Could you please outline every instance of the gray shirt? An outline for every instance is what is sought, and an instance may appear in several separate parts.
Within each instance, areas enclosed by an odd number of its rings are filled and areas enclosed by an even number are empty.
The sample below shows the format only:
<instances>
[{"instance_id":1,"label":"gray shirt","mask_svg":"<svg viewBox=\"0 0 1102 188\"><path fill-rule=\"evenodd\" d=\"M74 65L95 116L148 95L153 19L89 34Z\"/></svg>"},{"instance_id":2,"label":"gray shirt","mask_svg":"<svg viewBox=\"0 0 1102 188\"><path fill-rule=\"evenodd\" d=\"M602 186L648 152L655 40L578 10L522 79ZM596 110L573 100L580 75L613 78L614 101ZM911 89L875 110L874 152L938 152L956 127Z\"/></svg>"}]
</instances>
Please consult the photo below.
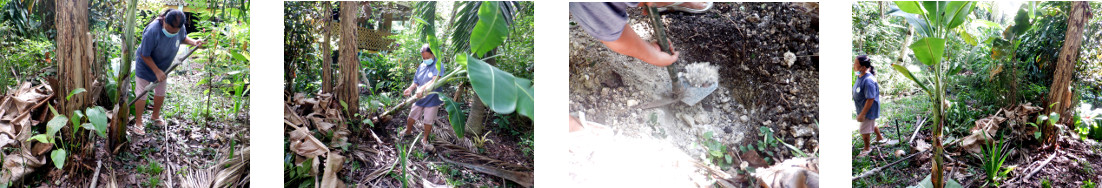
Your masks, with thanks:
<instances>
[{"instance_id":1,"label":"gray shirt","mask_svg":"<svg viewBox=\"0 0 1102 188\"><path fill-rule=\"evenodd\" d=\"M638 6L638 2L571 2L569 5L569 10L575 22L582 26L587 33L598 40L605 41L613 41L618 39L622 33L627 23L628 18L626 8Z\"/></svg>"}]
</instances>

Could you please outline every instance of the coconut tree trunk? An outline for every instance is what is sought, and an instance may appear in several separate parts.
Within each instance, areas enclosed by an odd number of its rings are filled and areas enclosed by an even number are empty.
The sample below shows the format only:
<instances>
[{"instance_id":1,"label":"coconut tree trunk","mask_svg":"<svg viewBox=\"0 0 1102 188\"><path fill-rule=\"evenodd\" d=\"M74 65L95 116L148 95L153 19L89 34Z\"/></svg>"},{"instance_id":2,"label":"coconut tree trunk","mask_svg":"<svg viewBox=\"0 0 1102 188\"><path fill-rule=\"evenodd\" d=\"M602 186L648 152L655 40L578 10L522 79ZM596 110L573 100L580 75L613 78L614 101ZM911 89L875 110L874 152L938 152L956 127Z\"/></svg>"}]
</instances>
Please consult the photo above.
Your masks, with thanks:
<instances>
[{"instance_id":1,"label":"coconut tree trunk","mask_svg":"<svg viewBox=\"0 0 1102 188\"><path fill-rule=\"evenodd\" d=\"M92 95L85 93L75 95L67 100L65 96L77 88L84 88L91 91L95 78L91 71L93 58L92 39L89 29L88 20L89 2L85 0L58 0L55 6L56 14L56 46L57 64L59 71L57 94L60 102L58 106L59 113L66 113L87 106L93 102Z\"/></svg>"},{"instance_id":2,"label":"coconut tree trunk","mask_svg":"<svg viewBox=\"0 0 1102 188\"><path fill-rule=\"evenodd\" d=\"M1061 114L1061 119L1070 119L1071 117L1068 112L1071 106L1072 93L1069 87L1075 71L1075 64L1079 55L1079 51L1086 22L1092 17L1089 5L1085 2L1071 2L1071 10L1068 15L1068 24L1063 45L1060 50L1055 71L1052 85L1050 87L1050 92L1048 104L1052 107L1049 107L1046 114L1054 112ZM1049 124L1044 124L1042 131L1044 144L1051 144L1055 143L1057 135L1056 127Z\"/></svg>"},{"instance_id":3,"label":"coconut tree trunk","mask_svg":"<svg viewBox=\"0 0 1102 188\"><path fill-rule=\"evenodd\" d=\"M323 30L324 39L322 45L322 53L321 57L323 61L322 66L322 91L325 93L333 93L332 78L332 72L331 67L332 63L332 59L331 57L332 51L330 47L330 29L332 18L333 17L329 16L332 11L332 3L325 0L325 9L322 14L325 17L323 25L324 29Z\"/></svg>"},{"instance_id":4,"label":"coconut tree trunk","mask_svg":"<svg viewBox=\"0 0 1102 188\"><path fill-rule=\"evenodd\" d=\"M359 77L359 63L356 56L357 55L356 32L357 28L355 15L358 10L358 3L345 1L340 4L341 31L340 52L340 82L337 86L336 97L347 105L347 109L350 114L358 113L358 90L357 85Z\"/></svg>"},{"instance_id":5,"label":"coconut tree trunk","mask_svg":"<svg viewBox=\"0 0 1102 188\"><path fill-rule=\"evenodd\" d=\"M133 53L135 36L134 28L136 0L129 0L127 4L126 13L126 20L123 33L125 40L121 47L122 51L121 57L123 58L117 78L116 82L118 86L117 89L118 104L116 104L116 108L109 131L108 147L109 151L114 151L115 146L125 140L125 130L129 122L130 112L129 104L127 105L130 82L130 67L134 57Z\"/></svg>"}]
</instances>

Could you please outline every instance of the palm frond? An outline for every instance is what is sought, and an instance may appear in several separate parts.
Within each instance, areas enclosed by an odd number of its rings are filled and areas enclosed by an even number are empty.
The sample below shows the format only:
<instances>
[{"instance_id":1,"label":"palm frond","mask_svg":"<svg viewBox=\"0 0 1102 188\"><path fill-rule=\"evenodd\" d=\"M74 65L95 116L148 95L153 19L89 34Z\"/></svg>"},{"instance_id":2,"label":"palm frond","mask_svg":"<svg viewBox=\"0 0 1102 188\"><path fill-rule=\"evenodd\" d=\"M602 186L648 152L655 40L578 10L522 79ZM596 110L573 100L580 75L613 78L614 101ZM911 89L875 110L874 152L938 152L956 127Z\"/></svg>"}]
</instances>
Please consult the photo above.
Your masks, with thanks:
<instances>
[{"instance_id":1,"label":"palm frond","mask_svg":"<svg viewBox=\"0 0 1102 188\"><path fill-rule=\"evenodd\" d=\"M450 37L451 39L448 50L452 52L464 52L470 50L469 44L469 40L471 32L474 28L478 21L478 11L483 2L479 1L464 1L460 2L455 2L452 21L449 25L449 30L453 31ZM488 3L498 3L507 25L511 28L517 15L517 8L520 7L520 3L515 1L491 1Z\"/></svg>"},{"instance_id":2,"label":"palm frond","mask_svg":"<svg viewBox=\"0 0 1102 188\"><path fill-rule=\"evenodd\" d=\"M423 41L428 35L435 35L436 27L435 28L436 8L437 2L433 1L423 1L421 2L417 2L414 6L414 16L412 16L410 21L414 23L419 23L417 28L415 27L417 33L420 33L420 37Z\"/></svg>"}]
</instances>

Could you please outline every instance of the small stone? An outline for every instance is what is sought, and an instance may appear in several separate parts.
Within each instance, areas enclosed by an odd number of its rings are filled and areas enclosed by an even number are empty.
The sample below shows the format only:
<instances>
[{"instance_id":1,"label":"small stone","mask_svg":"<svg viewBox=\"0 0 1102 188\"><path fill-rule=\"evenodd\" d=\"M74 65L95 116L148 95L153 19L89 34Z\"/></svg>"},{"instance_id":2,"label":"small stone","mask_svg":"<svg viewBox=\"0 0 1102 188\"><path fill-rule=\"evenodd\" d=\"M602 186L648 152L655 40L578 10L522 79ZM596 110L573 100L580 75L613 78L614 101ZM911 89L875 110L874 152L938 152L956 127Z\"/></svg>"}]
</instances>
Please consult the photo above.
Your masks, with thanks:
<instances>
[{"instance_id":1,"label":"small stone","mask_svg":"<svg viewBox=\"0 0 1102 188\"><path fill-rule=\"evenodd\" d=\"M691 116L682 114L678 114L677 116L688 124L689 127L696 127L695 124L695 118L694 118Z\"/></svg>"},{"instance_id":2,"label":"small stone","mask_svg":"<svg viewBox=\"0 0 1102 188\"><path fill-rule=\"evenodd\" d=\"M790 52L785 52L784 55L785 62L788 67L790 67L794 64L796 60L796 56L794 53Z\"/></svg>"},{"instance_id":3,"label":"small stone","mask_svg":"<svg viewBox=\"0 0 1102 188\"><path fill-rule=\"evenodd\" d=\"M695 118L698 123L706 124L710 123L710 118L709 120L708 116L703 113L698 113Z\"/></svg>"},{"instance_id":4,"label":"small stone","mask_svg":"<svg viewBox=\"0 0 1102 188\"><path fill-rule=\"evenodd\" d=\"M630 99L628 100L627 101L627 106L635 106L637 105L639 101L634 99Z\"/></svg>"},{"instance_id":5,"label":"small stone","mask_svg":"<svg viewBox=\"0 0 1102 188\"><path fill-rule=\"evenodd\" d=\"M742 115L740 118L741 121L745 122L749 120L749 119L746 115Z\"/></svg>"},{"instance_id":6,"label":"small stone","mask_svg":"<svg viewBox=\"0 0 1102 188\"><path fill-rule=\"evenodd\" d=\"M814 128L812 128L808 126L802 126L804 127L795 128L793 135L795 137L808 137L813 136L815 132Z\"/></svg>"}]
</instances>

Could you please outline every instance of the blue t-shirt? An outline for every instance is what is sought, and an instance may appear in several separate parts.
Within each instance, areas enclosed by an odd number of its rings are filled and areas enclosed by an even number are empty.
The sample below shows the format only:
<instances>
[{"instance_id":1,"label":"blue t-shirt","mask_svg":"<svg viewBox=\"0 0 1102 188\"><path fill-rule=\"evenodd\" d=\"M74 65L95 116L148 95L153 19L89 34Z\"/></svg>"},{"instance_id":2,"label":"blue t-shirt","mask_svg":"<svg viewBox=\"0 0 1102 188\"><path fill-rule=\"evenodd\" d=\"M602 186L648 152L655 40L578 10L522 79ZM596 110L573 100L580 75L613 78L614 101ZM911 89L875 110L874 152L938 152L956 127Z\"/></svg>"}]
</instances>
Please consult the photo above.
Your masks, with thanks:
<instances>
[{"instance_id":1,"label":"blue t-shirt","mask_svg":"<svg viewBox=\"0 0 1102 188\"><path fill-rule=\"evenodd\" d=\"M164 71L168 68L176 56L180 46L187 34L186 27L182 25L176 36L171 38L164 35L162 29L161 20L156 20L147 25L142 34L142 39L135 55L136 72L138 77L151 82L156 81L157 77L151 68L147 66L142 57L150 57L160 70Z\"/></svg>"},{"instance_id":2,"label":"blue t-shirt","mask_svg":"<svg viewBox=\"0 0 1102 188\"><path fill-rule=\"evenodd\" d=\"M571 2L569 5L569 10L575 22L582 26L587 33L598 40L605 41L614 41L618 39L622 33L628 19L626 8L638 6L638 2Z\"/></svg>"},{"instance_id":3,"label":"blue t-shirt","mask_svg":"<svg viewBox=\"0 0 1102 188\"><path fill-rule=\"evenodd\" d=\"M879 117L879 87L872 74L867 73L857 79L857 80L854 84L852 92L853 99L856 107L857 113L860 114L865 104L867 99L873 99L873 103L867 113L865 119L869 120L873 120Z\"/></svg>"},{"instance_id":4,"label":"blue t-shirt","mask_svg":"<svg viewBox=\"0 0 1102 188\"><path fill-rule=\"evenodd\" d=\"M442 76L439 74L445 71L442 65L438 70L436 67L436 61L434 58L432 62L427 64L421 63L415 73L414 82L420 87L433 79L433 77ZM429 107L441 105L442 103L437 94L431 94L415 102L415 105L423 107ZM442 87L438 87L432 91L440 92L442 91Z\"/></svg>"}]
</instances>

